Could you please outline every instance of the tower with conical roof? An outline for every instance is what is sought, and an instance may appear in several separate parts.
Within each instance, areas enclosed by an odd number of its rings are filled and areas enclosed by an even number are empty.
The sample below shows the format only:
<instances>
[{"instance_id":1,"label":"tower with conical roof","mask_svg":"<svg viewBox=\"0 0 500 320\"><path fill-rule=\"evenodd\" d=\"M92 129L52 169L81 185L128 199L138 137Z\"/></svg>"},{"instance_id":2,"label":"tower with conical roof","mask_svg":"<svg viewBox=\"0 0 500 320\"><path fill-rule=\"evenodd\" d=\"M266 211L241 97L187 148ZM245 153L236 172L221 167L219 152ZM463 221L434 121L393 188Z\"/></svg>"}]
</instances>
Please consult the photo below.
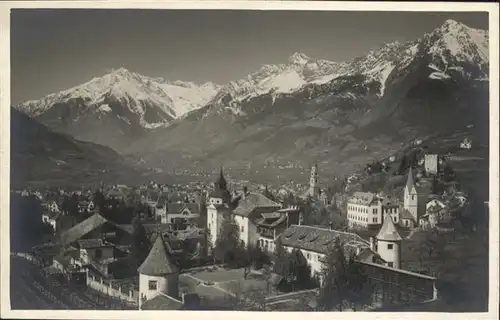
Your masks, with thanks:
<instances>
[{"instance_id":1,"label":"tower with conical roof","mask_svg":"<svg viewBox=\"0 0 500 320\"><path fill-rule=\"evenodd\" d=\"M163 293L173 298L178 298L179 294L179 271L171 252L170 246L165 242L163 236L159 233L154 244L147 257L138 269L139 275L139 308L141 307L142 303L155 297L162 293Z\"/></svg>"},{"instance_id":2,"label":"tower with conical roof","mask_svg":"<svg viewBox=\"0 0 500 320\"><path fill-rule=\"evenodd\" d=\"M416 222L418 222L418 215L419 197L416 185L413 176L412 168L410 168L409 171L406 184L404 191L404 207L413 217Z\"/></svg>"},{"instance_id":3,"label":"tower with conical roof","mask_svg":"<svg viewBox=\"0 0 500 320\"><path fill-rule=\"evenodd\" d=\"M389 213L384 218L383 224L376 237L377 244L376 249L377 253L380 255L382 259L386 261L388 266L399 269L401 266L401 250L402 238L396 228Z\"/></svg>"}]
</instances>

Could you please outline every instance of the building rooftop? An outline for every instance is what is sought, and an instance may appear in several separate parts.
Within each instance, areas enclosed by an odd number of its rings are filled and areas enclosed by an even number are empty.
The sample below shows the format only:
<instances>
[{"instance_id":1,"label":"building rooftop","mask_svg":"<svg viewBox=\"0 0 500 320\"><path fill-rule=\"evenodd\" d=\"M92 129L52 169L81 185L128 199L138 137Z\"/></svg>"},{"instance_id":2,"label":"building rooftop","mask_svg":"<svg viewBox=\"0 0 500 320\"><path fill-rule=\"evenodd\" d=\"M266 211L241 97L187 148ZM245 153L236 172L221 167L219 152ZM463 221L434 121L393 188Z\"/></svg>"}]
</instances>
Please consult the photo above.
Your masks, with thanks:
<instances>
[{"instance_id":1,"label":"building rooftop","mask_svg":"<svg viewBox=\"0 0 500 320\"><path fill-rule=\"evenodd\" d=\"M164 240L161 234L155 238L156 240L146 259L145 260L138 269L139 273L152 276L158 276L175 273L178 273L178 269L175 260L172 256L172 251L170 247Z\"/></svg>"},{"instance_id":2,"label":"building rooftop","mask_svg":"<svg viewBox=\"0 0 500 320\"><path fill-rule=\"evenodd\" d=\"M400 213L400 219L408 219L413 221L416 222L414 217L408 210L403 208Z\"/></svg>"},{"instance_id":3,"label":"building rooftop","mask_svg":"<svg viewBox=\"0 0 500 320\"><path fill-rule=\"evenodd\" d=\"M164 293L160 292L158 296L144 302L141 306L141 310L178 310L183 307L183 303L180 301L169 296Z\"/></svg>"},{"instance_id":4,"label":"building rooftop","mask_svg":"<svg viewBox=\"0 0 500 320\"><path fill-rule=\"evenodd\" d=\"M384 218L383 224L379 232L376 237L378 240L387 241L402 241L402 238L396 228L390 215L386 214Z\"/></svg>"},{"instance_id":5,"label":"building rooftop","mask_svg":"<svg viewBox=\"0 0 500 320\"><path fill-rule=\"evenodd\" d=\"M348 245L354 247L369 248L369 243L358 235L357 234L340 231L302 225L292 225L283 232L280 236L281 241L284 246L288 246L316 252L326 254L336 238L340 238L340 240L345 246Z\"/></svg>"},{"instance_id":6,"label":"building rooftop","mask_svg":"<svg viewBox=\"0 0 500 320\"><path fill-rule=\"evenodd\" d=\"M273 216L274 217L268 217L264 216L267 214L262 214L262 217L257 219L255 222L258 226L268 227L269 228L273 228L281 224L286 221L286 216L287 215L278 213L278 214L277 218Z\"/></svg>"},{"instance_id":7,"label":"building rooftop","mask_svg":"<svg viewBox=\"0 0 500 320\"><path fill-rule=\"evenodd\" d=\"M347 201L350 203L355 204L366 205L370 205L377 200L377 198L375 194L370 192L355 192L352 197Z\"/></svg>"},{"instance_id":8,"label":"building rooftop","mask_svg":"<svg viewBox=\"0 0 500 320\"><path fill-rule=\"evenodd\" d=\"M200 207L198 204L194 203L168 203L167 206L167 213L170 214L174 214L181 213L184 209L188 209L191 213L195 214L199 214L200 212Z\"/></svg>"},{"instance_id":9,"label":"building rooftop","mask_svg":"<svg viewBox=\"0 0 500 320\"><path fill-rule=\"evenodd\" d=\"M249 192L244 196L242 196L238 202L238 204L234 211L234 214L246 217L249 217L252 213L256 213L273 212L281 208L281 205L267 198L261 194Z\"/></svg>"},{"instance_id":10,"label":"building rooftop","mask_svg":"<svg viewBox=\"0 0 500 320\"><path fill-rule=\"evenodd\" d=\"M64 244L69 244L81 238L86 234L108 222L108 220L96 213L91 216L85 220L79 223L73 227L65 231L61 235L61 239Z\"/></svg>"},{"instance_id":11,"label":"building rooftop","mask_svg":"<svg viewBox=\"0 0 500 320\"><path fill-rule=\"evenodd\" d=\"M105 242L103 239L99 238L95 238L91 239L82 239L77 241L80 248L83 249L97 248L107 246L111 246L111 244Z\"/></svg>"}]
</instances>

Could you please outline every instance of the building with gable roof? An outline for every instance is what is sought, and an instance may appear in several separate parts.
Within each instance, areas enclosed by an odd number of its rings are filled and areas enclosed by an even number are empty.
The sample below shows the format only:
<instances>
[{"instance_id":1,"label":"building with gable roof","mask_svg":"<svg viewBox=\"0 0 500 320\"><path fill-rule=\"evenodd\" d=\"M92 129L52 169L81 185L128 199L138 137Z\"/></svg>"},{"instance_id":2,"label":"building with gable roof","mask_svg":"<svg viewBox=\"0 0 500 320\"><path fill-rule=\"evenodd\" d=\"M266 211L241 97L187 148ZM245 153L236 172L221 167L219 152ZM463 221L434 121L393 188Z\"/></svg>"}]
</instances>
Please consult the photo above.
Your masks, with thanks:
<instances>
[{"instance_id":1,"label":"building with gable roof","mask_svg":"<svg viewBox=\"0 0 500 320\"><path fill-rule=\"evenodd\" d=\"M274 215L281 208L281 205L271 200L259 193L250 192L245 188L242 195L238 201L237 207L233 210L235 221L239 228L240 240L246 245L250 244L256 246L260 239L257 228L258 222L262 218L273 218L267 215Z\"/></svg>"},{"instance_id":2,"label":"building with gable roof","mask_svg":"<svg viewBox=\"0 0 500 320\"><path fill-rule=\"evenodd\" d=\"M376 194L369 192L355 192L351 198L347 202L347 215L349 227L367 227L375 225L381 225L383 217L382 212L382 205L381 200Z\"/></svg>"},{"instance_id":3,"label":"building with gable roof","mask_svg":"<svg viewBox=\"0 0 500 320\"><path fill-rule=\"evenodd\" d=\"M257 232L259 236L258 246L265 252L273 252L275 248L275 241L284 230L294 224L300 224L300 210L298 206L289 206L291 207L283 208L271 213L261 213L261 217L253 221L257 227Z\"/></svg>"},{"instance_id":4,"label":"building with gable roof","mask_svg":"<svg viewBox=\"0 0 500 320\"><path fill-rule=\"evenodd\" d=\"M193 203L187 203L168 203L166 206L166 211L165 218L160 222L176 226L174 225L182 224L192 226L196 225L200 216L201 208L199 204Z\"/></svg>"},{"instance_id":5,"label":"building with gable roof","mask_svg":"<svg viewBox=\"0 0 500 320\"><path fill-rule=\"evenodd\" d=\"M340 240L343 245L347 258L352 254L359 259L370 262L380 263L384 262L378 254L370 248L370 243L356 234L337 230L304 225L292 225L283 232L279 237L282 244L286 250L290 252L294 249L299 249L307 261L311 268L311 276L319 275L321 271L323 259L330 249L336 238L340 238Z\"/></svg>"}]
</instances>

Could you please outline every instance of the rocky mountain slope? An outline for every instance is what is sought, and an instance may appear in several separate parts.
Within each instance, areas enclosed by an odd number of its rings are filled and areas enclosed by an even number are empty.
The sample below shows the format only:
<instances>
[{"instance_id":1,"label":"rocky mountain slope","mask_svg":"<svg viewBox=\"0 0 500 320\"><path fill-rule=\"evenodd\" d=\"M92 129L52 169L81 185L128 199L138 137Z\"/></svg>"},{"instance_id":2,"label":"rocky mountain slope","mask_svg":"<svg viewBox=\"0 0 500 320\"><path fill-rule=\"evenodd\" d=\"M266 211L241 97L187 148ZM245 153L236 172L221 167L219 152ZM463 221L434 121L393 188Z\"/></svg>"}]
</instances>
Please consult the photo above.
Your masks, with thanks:
<instances>
[{"instance_id":1,"label":"rocky mountain slope","mask_svg":"<svg viewBox=\"0 0 500 320\"><path fill-rule=\"evenodd\" d=\"M210 84L195 88L194 92L204 91L203 99L186 99L188 106L181 108L175 103L164 103L168 90L157 91L160 82L121 70L105 79L125 78L135 90L120 84L120 94L115 89L99 91L87 85L80 89L58 94L54 97L23 104L19 108L54 129L71 133L79 138L111 146L122 153L133 156L149 167L156 167L166 170L177 167L190 169L211 168L224 164L245 172L276 174L276 167L299 171L316 161L336 175L354 170L371 159L381 158L399 149L403 142L441 132L451 131L471 125L486 127L488 120L488 78L489 72L488 31L470 28L459 22L448 20L440 27L418 39L405 43L392 42L351 61L338 63L310 58L302 53L293 54L285 64L263 66L260 70L242 79L230 82L222 87ZM86 109L97 110L87 114ZM52 102L61 100L65 103Z\"/></svg>"},{"instance_id":2,"label":"rocky mountain slope","mask_svg":"<svg viewBox=\"0 0 500 320\"><path fill-rule=\"evenodd\" d=\"M11 108L11 185L16 188L39 183L44 184L50 182L52 187L60 183L65 186L74 184L79 186L84 183L97 183L101 181L117 183L125 177L133 179L141 173L132 167L124 158L109 148L92 143L79 141L67 135L56 133L16 110Z\"/></svg>"},{"instance_id":3,"label":"rocky mountain slope","mask_svg":"<svg viewBox=\"0 0 500 320\"><path fill-rule=\"evenodd\" d=\"M79 139L98 143L112 147L119 150L125 145L143 135L149 130L167 125L171 120L180 118L187 113L203 106L210 101L219 89L218 85L211 83L206 83L200 86L193 83L178 81L172 82L159 78L146 77L121 68L101 77L95 78L88 82L61 92L49 95L39 100L25 102L16 106L17 109L55 130L64 133L70 134Z\"/></svg>"},{"instance_id":4,"label":"rocky mountain slope","mask_svg":"<svg viewBox=\"0 0 500 320\"><path fill-rule=\"evenodd\" d=\"M312 68L318 72L305 77L306 66L319 63L301 54L294 55L288 65L265 67L255 74L223 87L209 105L192 112L180 121L173 121L168 128L159 129L147 136L147 149L142 148L146 140L133 144L126 150L130 153L139 153L146 162L154 166L171 167L191 164L195 167L205 166L210 167L223 163L229 166L264 172L266 168L286 167L303 168L318 160L335 173L348 172L364 164L370 159L380 158L399 149L402 143L412 139L465 127L471 124L484 127L488 120L488 32L470 28L460 23L450 20L429 34L408 43L390 43L362 57L340 64L328 63L324 69ZM294 73L292 78L301 79L270 88L263 86Z\"/></svg>"}]
</instances>

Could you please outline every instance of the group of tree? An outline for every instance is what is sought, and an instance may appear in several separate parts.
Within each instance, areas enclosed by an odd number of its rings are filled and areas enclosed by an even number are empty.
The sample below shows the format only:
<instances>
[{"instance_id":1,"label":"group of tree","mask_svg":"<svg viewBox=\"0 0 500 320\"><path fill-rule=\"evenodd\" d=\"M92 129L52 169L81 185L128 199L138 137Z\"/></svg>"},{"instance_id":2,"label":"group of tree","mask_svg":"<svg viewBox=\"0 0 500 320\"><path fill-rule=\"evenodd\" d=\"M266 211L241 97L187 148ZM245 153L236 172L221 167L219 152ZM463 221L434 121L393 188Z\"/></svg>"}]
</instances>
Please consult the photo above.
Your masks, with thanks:
<instances>
[{"instance_id":1,"label":"group of tree","mask_svg":"<svg viewBox=\"0 0 500 320\"><path fill-rule=\"evenodd\" d=\"M404 175L409 169L410 168L414 168L417 166L418 162L417 152L418 151L414 150L410 152L410 153L402 155L400 160L399 165L397 172L398 175Z\"/></svg>"},{"instance_id":2,"label":"group of tree","mask_svg":"<svg viewBox=\"0 0 500 320\"><path fill-rule=\"evenodd\" d=\"M137 268L142 264L148 255L150 251L152 246L151 242L141 221L138 215L133 218L132 225L132 243L130 255L130 264L131 272L136 273Z\"/></svg>"},{"instance_id":3,"label":"group of tree","mask_svg":"<svg viewBox=\"0 0 500 320\"><path fill-rule=\"evenodd\" d=\"M365 168L365 172L370 175L382 172L384 168L380 162L378 161L372 161L371 163L367 164Z\"/></svg>"},{"instance_id":4,"label":"group of tree","mask_svg":"<svg viewBox=\"0 0 500 320\"><path fill-rule=\"evenodd\" d=\"M16 194L12 194L10 201L10 243L12 252L21 251L26 251L30 250L32 246L37 245L52 240L53 236L53 230L52 226L42 221L42 208L39 199L33 196L26 197Z\"/></svg>"},{"instance_id":5,"label":"group of tree","mask_svg":"<svg viewBox=\"0 0 500 320\"><path fill-rule=\"evenodd\" d=\"M305 258L300 250L294 249L290 252L287 251L282 244L279 237L276 242L275 250L273 255L274 261L272 272L273 272L283 277L291 290L302 289L310 289L318 286L319 282L317 278L311 276L311 269Z\"/></svg>"},{"instance_id":6,"label":"group of tree","mask_svg":"<svg viewBox=\"0 0 500 320\"><path fill-rule=\"evenodd\" d=\"M443 169L443 177L444 181L449 182L454 181L455 177L455 173L452 167L449 163L446 163Z\"/></svg>"},{"instance_id":7,"label":"group of tree","mask_svg":"<svg viewBox=\"0 0 500 320\"><path fill-rule=\"evenodd\" d=\"M340 240L337 238L332 246L324 257L321 272L322 283L319 292L317 300L319 310L326 311L336 310L341 311L350 308L354 310L370 304L373 291L369 282L363 266L357 262L353 256L347 258Z\"/></svg>"},{"instance_id":8,"label":"group of tree","mask_svg":"<svg viewBox=\"0 0 500 320\"><path fill-rule=\"evenodd\" d=\"M138 198L133 195L126 196L126 197L117 199L113 198L107 198L98 190L93 195L93 197L96 209L98 208L100 214L107 219L119 224L130 224L135 216L153 217L153 209L141 202Z\"/></svg>"}]
</instances>

